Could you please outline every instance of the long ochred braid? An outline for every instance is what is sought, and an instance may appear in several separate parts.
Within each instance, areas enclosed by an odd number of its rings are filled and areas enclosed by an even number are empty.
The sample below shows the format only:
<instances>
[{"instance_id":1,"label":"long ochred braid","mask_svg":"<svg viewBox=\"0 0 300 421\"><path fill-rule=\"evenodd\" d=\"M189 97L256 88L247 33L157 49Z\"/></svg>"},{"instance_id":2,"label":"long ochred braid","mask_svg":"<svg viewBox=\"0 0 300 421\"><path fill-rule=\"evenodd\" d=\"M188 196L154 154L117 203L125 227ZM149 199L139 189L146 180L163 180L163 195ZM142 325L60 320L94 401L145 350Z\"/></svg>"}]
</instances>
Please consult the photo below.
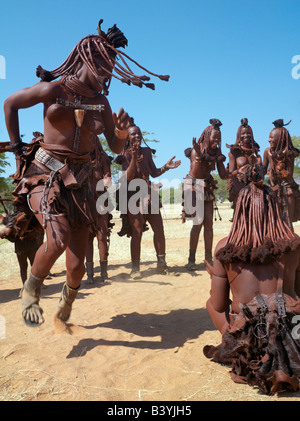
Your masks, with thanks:
<instances>
[{"instance_id":1,"label":"long ochred braid","mask_svg":"<svg viewBox=\"0 0 300 421\"><path fill-rule=\"evenodd\" d=\"M126 58L148 73L165 81L169 81L169 75L159 75L149 71L123 52L119 50L119 47L125 47L128 43L126 38L122 32L115 25L108 30L106 34L100 28L102 21L101 19L98 25L98 35L90 35L82 39L73 49L65 61L58 67L52 71L48 71L39 66L37 68L37 76L44 81L51 81L60 76L74 74L82 62L88 67L96 78L98 75L97 66L94 60L95 51L99 53L106 64L116 72L114 73L104 67L100 68L110 77L114 77L129 85L132 84L140 87L145 86L151 89L155 89L154 83L145 83L145 81L149 81L151 77L144 75L136 75L127 64L125 58ZM124 65L120 65L119 58L123 64Z\"/></svg>"},{"instance_id":2,"label":"long ochred braid","mask_svg":"<svg viewBox=\"0 0 300 421\"><path fill-rule=\"evenodd\" d=\"M238 197L231 230L228 236L225 246L217 252L217 258L224 263L239 261L261 263L267 263L278 256L296 249L300 247L300 237L292 231L288 223L283 217L276 196L268 186L263 185L261 181L252 181L250 176L249 184L244 187L240 192ZM247 169L248 176L254 168L260 166L252 166Z\"/></svg>"}]
</instances>

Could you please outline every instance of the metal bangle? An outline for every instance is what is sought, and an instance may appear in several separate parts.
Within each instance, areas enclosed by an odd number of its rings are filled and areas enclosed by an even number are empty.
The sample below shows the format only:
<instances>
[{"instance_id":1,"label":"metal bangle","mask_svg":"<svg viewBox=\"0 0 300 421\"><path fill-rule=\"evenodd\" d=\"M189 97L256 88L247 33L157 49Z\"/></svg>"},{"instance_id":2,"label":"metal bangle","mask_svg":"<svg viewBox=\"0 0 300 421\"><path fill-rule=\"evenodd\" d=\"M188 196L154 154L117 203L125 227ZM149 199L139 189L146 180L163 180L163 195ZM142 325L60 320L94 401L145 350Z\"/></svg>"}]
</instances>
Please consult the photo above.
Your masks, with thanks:
<instances>
[{"instance_id":1,"label":"metal bangle","mask_svg":"<svg viewBox=\"0 0 300 421\"><path fill-rule=\"evenodd\" d=\"M22 148L22 142L21 140L17 143L11 144L11 151L15 154L19 152Z\"/></svg>"}]
</instances>

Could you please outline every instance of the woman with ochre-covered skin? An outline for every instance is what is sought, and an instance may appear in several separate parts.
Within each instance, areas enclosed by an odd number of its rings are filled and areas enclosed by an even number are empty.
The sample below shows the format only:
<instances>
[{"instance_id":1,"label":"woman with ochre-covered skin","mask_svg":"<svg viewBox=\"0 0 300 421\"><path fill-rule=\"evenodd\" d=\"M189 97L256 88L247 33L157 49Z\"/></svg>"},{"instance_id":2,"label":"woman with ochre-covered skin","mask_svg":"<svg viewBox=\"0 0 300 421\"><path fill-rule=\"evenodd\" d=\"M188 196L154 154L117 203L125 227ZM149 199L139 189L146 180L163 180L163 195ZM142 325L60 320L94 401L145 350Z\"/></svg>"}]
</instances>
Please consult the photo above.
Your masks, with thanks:
<instances>
[{"instance_id":1,"label":"woman with ochre-covered skin","mask_svg":"<svg viewBox=\"0 0 300 421\"><path fill-rule=\"evenodd\" d=\"M294 164L295 159L299 154L299 150L293 146L290 135L284 124L282 118L273 122L275 127L270 131L269 139L270 147L265 150L263 160L263 164L265 171L269 176L269 182L270 186L277 196L283 213L291 228L293 227L292 223L300 219L300 194L298 185L293 178Z\"/></svg>"},{"instance_id":2,"label":"woman with ochre-covered skin","mask_svg":"<svg viewBox=\"0 0 300 421\"><path fill-rule=\"evenodd\" d=\"M8 133L17 159L17 172L14 179L18 184L15 190L15 206L21 216L16 223L15 229L19 229L18 224L27 225L33 212L46 231L46 241L37 252L29 277L25 283L22 296L22 318L28 325L35 326L44 322L43 311L39 304L40 291L43 281L59 256L65 251L66 259L66 278L56 314L57 318L66 322L70 316L73 301L76 297L85 270L84 261L89 232L89 226L96 221L96 209L94 197L90 188L90 179L92 172L90 153L93 148L93 139L95 135L104 134L112 151L118 153L122 152L127 136L127 129L129 122L128 114L121 108L117 114L112 112L106 96L112 76L126 83L153 88L152 84L147 84L148 76L138 76L121 66L118 59L124 54L118 48L127 46L127 40L122 32L115 25L105 33L101 29L101 20L98 26L98 35L90 35L84 38L77 44L63 64L53 71L47 71L38 66L37 75L43 80L35 85L12 94L5 102L5 116ZM34 106L40 103L44 104L44 135L43 142L36 143L24 154L20 138L18 110ZM160 76L165 80L169 77Z\"/></svg>"},{"instance_id":3,"label":"woman with ochre-covered skin","mask_svg":"<svg viewBox=\"0 0 300 421\"><path fill-rule=\"evenodd\" d=\"M119 234L121 236L126 234L131 237L131 251L132 267L131 278L138 279L142 277L140 270L140 259L142 234L145 229L146 222L149 222L154 234L153 240L157 258L157 269L158 273L166 273L168 269L165 259L166 249L163 222L159 206L154 210L151 200L158 198L158 190L157 186L150 182L150 177L156 178L162 175L168 170L177 168L182 161L173 161L175 156L168 160L166 164L161 168L157 168L152 157L152 150L148 147L142 147L141 144L143 137L140 128L132 123L128 129L128 141L122 154L117 157L115 161L122 165L122 169L126 174L126 178L128 183L136 179L144 180L147 185L145 194L147 196L142 198L146 205L146 211L141 210L137 213L133 212L127 204L126 214L122 214L123 226ZM133 192L127 191L128 202Z\"/></svg>"}]
</instances>

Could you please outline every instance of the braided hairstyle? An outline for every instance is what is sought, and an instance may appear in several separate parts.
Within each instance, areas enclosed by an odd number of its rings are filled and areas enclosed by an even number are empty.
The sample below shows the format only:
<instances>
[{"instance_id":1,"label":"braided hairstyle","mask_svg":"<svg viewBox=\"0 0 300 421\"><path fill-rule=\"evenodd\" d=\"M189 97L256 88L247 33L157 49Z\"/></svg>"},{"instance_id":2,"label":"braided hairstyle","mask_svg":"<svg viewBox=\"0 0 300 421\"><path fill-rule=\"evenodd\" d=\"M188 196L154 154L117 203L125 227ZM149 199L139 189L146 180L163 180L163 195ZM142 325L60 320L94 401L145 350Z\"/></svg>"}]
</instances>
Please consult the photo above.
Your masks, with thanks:
<instances>
[{"instance_id":1,"label":"braided hairstyle","mask_svg":"<svg viewBox=\"0 0 300 421\"><path fill-rule=\"evenodd\" d=\"M210 152L208 151L209 147L211 134L213 130L215 130L221 132L219 127L223 124L222 123L219 119L210 119L209 121L210 125L205 128L202 133L199 139L199 143L201 147L202 153L202 157L204 161L210 161L214 160L223 162L227 159L226 158L225 156L221 154L221 150L219 147L217 151L216 150L216 155L212 156Z\"/></svg>"},{"instance_id":2,"label":"braided hairstyle","mask_svg":"<svg viewBox=\"0 0 300 421\"><path fill-rule=\"evenodd\" d=\"M258 152L260 148L257 142L255 142L252 128L251 127L248 123L248 119L246 118L242 118L241 120L241 124L238 129L237 131L236 140L236 145L240 145L241 143L241 132L243 128L247 128L251 134L251 145L252 153L258 153Z\"/></svg>"},{"instance_id":3,"label":"braided hairstyle","mask_svg":"<svg viewBox=\"0 0 300 421\"><path fill-rule=\"evenodd\" d=\"M283 119L278 119L273 122L274 128L271 132L275 131L280 133L280 138L278 143L275 148L276 149L271 150L271 154L274 158L278 158L282 156L287 157L294 157L298 156L300 151L296 148L293 146L290 135L288 131L284 126L286 126L290 124L291 120L287 123L285 125Z\"/></svg>"},{"instance_id":4,"label":"braided hairstyle","mask_svg":"<svg viewBox=\"0 0 300 421\"><path fill-rule=\"evenodd\" d=\"M108 77L114 77L129 85L133 84L140 87L144 86L154 90L156 86L152 83L144 83L150 80L150 76L134 74L125 59L127 59L146 72L165 81L169 81L169 75L158 75L147 70L123 52L119 50L120 47L124 48L129 44L124 34L118 29L116 25L108 29L107 34L101 30L102 18L98 24L98 35L89 35L81 40L73 49L65 61L58 67L52 71L48 71L39 66L37 68L36 75L43 81L51 81L61 76L65 75L74 74L83 62L88 67L95 77L98 77L97 67L93 57L96 52L100 54L105 63L114 69L115 73L110 72L106 67L101 68L106 72Z\"/></svg>"},{"instance_id":5,"label":"braided hairstyle","mask_svg":"<svg viewBox=\"0 0 300 421\"><path fill-rule=\"evenodd\" d=\"M267 264L280 257L284 254L300 248L300 237L293 232L288 223L284 218L281 212L276 195L269 187L263 184L263 179L264 173L261 165L247 166L244 183L248 184L239 192L231 230L227 239L226 245L217 252L216 257L225 264L239 261L248 263L261 264Z\"/></svg>"},{"instance_id":6,"label":"braided hairstyle","mask_svg":"<svg viewBox=\"0 0 300 421\"><path fill-rule=\"evenodd\" d=\"M129 119L129 125L127 129L127 130L131 128L129 127L140 127L135 124L134 119L135 118L131 117ZM154 154L156 153L156 150L149 147L149 146L144 139L143 137L142 140L145 145L149 150L150 148L151 153ZM125 143L123 154L125 150L129 148L130 144L129 140L129 136L127 136L126 145Z\"/></svg>"}]
</instances>

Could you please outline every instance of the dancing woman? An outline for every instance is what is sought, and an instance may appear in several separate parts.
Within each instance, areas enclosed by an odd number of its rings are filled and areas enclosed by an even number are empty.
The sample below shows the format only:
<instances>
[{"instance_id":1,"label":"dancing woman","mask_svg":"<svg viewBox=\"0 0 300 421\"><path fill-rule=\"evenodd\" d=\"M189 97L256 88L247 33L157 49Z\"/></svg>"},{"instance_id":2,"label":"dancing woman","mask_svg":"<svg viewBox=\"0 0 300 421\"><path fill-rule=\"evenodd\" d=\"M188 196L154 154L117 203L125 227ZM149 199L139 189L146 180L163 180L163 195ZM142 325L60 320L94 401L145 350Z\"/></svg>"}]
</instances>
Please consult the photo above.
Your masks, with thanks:
<instances>
[{"instance_id":1,"label":"dancing woman","mask_svg":"<svg viewBox=\"0 0 300 421\"><path fill-rule=\"evenodd\" d=\"M90 188L90 179L92 172L90 152L93 148L94 135L104 134L112 151L118 153L122 152L127 136L128 114L121 108L117 114L113 113L106 97L112 76L126 83L153 88L152 84L145 83L150 77L134 75L125 59L133 60L118 49L127 45L127 39L115 25L105 33L101 29L102 19L98 26L98 35L90 35L82 39L74 48L64 63L53 71L47 71L38 65L37 74L42 81L31 87L23 89L11 95L5 102L5 116L8 133L16 155L18 171L14 179L18 184L15 190L16 201L26 215L23 219L24 225L33 212L46 231L46 241L37 252L30 276L25 283L22 298L22 315L25 322L33 327L44 322L39 300L42 283L57 259L65 250L66 262L66 281L63 288L56 315L62 321L68 320L73 302L77 295L85 270L84 261L89 232L89 225L96 221L96 208L94 198ZM40 103L44 104L44 142L36 142L26 154L22 154L22 144L20 137L18 111ZM169 77L160 76L165 80Z\"/></svg>"}]
</instances>

